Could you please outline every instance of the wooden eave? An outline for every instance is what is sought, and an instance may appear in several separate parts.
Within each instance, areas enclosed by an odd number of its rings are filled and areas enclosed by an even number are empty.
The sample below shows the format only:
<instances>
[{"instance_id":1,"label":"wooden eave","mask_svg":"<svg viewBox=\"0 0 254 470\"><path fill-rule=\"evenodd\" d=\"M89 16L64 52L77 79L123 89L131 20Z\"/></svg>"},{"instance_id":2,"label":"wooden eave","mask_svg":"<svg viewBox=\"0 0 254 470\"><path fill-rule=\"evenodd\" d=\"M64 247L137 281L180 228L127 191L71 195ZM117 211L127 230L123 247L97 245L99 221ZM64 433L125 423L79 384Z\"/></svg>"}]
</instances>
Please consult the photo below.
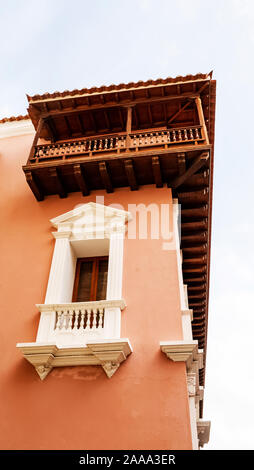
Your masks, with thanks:
<instances>
[{"instance_id":1,"label":"wooden eave","mask_svg":"<svg viewBox=\"0 0 254 470\"><path fill-rule=\"evenodd\" d=\"M191 101L201 93L204 104L204 113L206 118L208 101L207 87L210 81L210 76L206 74L199 74L195 76L180 77L175 79L170 79L133 83L122 85L87 89L53 93L28 97L29 103L28 112L36 130L41 117L46 123L40 137L51 140L54 135L54 128L60 132L55 132L55 140L61 140L70 138L81 137L86 127L88 136L100 133L95 123L99 113L104 114L105 124L103 126L103 118L99 117L101 129L101 133L114 132L109 127L110 113L119 112L119 118L118 127L115 132L124 131L125 116L120 115L126 113L126 107L130 105L134 106L133 123L137 129L167 126L167 119L178 113L182 102L186 109L180 115L182 124L193 119L193 114L190 109L193 108ZM154 110L157 117L152 117ZM69 122L69 127L66 123L66 118ZM89 120L93 122L89 127ZM78 118L79 123L75 122ZM141 120L138 118L142 115Z\"/></svg>"}]
</instances>

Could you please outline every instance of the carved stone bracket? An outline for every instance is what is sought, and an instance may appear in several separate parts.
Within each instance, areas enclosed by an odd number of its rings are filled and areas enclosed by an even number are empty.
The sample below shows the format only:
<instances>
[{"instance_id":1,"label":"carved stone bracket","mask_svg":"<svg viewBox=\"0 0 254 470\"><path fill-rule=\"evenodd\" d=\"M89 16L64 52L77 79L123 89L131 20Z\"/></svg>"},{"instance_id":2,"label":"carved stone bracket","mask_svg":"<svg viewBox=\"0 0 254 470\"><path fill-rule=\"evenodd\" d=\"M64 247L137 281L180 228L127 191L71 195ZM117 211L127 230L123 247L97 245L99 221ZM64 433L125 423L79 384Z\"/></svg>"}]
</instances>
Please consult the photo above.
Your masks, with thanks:
<instances>
[{"instance_id":1,"label":"carved stone bracket","mask_svg":"<svg viewBox=\"0 0 254 470\"><path fill-rule=\"evenodd\" d=\"M187 369L189 369L194 359L196 359L198 355L198 341L190 341L181 340L177 341L164 341L160 342L160 347L161 351L165 353L167 357L175 362L186 362Z\"/></svg>"},{"instance_id":2,"label":"carved stone bracket","mask_svg":"<svg viewBox=\"0 0 254 470\"><path fill-rule=\"evenodd\" d=\"M202 447L207 443L209 442L210 432L211 422L209 421L203 421L199 420L198 422L197 420L197 429L199 442L199 446Z\"/></svg>"},{"instance_id":3,"label":"carved stone bracket","mask_svg":"<svg viewBox=\"0 0 254 470\"><path fill-rule=\"evenodd\" d=\"M18 343L17 346L21 351L26 359L33 365L41 380L44 380L53 367L83 365L101 365L109 379L116 371L122 362L126 360L132 349L128 339L107 340L93 341L87 342L86 346L66 347L59 347L55 344L25 343Z\"/></svg>"}]
</instances>

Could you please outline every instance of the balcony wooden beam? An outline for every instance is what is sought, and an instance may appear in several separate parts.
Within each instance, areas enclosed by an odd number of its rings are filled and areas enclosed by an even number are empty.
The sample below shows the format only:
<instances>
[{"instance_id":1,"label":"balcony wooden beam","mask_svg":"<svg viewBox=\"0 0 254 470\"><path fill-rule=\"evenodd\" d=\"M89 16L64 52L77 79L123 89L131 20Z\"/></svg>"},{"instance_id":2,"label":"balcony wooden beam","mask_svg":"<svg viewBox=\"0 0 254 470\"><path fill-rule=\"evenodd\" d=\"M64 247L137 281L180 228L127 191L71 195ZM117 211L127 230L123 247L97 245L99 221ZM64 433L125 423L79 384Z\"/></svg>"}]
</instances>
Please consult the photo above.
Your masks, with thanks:
<instances>
[{"instance_id":1,"label":"balcony wooden beam","mask_svg":"<svg viewBox=\"0 0 254 470\"><path fill-rule=\"evenodd\" d=\"M111 180L107 167L105 160L104 162L99 162L99 170L103 185L108 193L112 193L113 192L113 188Z\"/></svg>"},{"instance_id":2,"label":"balcony wooden beam","mask_svg":"<svg viewBox=\"0 0 254 470\"><path fill-rule=\"evenodd\" d=\"M65 198L67 197L67 193L65 189L63 184L62 179L57 170L55 167L51 167L48 169L50 177L54 180L54 185L57 189L57 193L58 193L60 198Z\"/></svg>"},{"instance_id":3,"label":"balcony wooden beam","mask_svg":"<svg viewBox=\"0 0 254 470\"><path fill-rule=\"evenodd\" d=\"M152 168L154 180L155 183L157 188L159 188L163 187L162 175L161 172L160 161L159 156L153 156L152 159Z\"/></svg>"},{"instance_id":4,"label":"balcony wooden beam","mask_svg":"<svg viewBox=\"0 0 254 470\"><path fill-rule=\"evenodd\" d=\"M181 105L181 108L170 117L167 123L168 125L172 123L184 110L185 109L193 102L192 100L188 100L182 107Z\"/></svg>"},{"instance_id":5,"label":"balcony wooden beam","mask_svg":"<svg viewBox=\"0 0 254 470\"><path fill-rule=\"evenodd\" d=\"M87 97L87 105L78 106L74 109L64 110L55 110L49 111L42 113L41 117L45 118L50 116L55 117L53 116L70 115L78 111L79 112L83 111L99 109L120 107L124 107L139 104L143 104L161 102L167 102L180 99L188 98L191 100L195 100L195 98L199 97L199 93L191 93L187 92L180 95L178 94L169 96L157 97L145 98L141 98L135 99L134 97L130 100L126 100L121 102L116 101L108 102L104 104L100 103L92 105L90 104L89 97Z\"/></svg>"},{"instance_id":6,"label":"balcony wooden beam","mask_svg":"<svg viewBox=\"0 0 254 470\"><path fill-rule=\"evenodd\" d=\"M183 175L186 171L186 158L185 153L179 153L177 154L178 172L179 176Z\"/></svg>"},{"instance_id":7,"label":"balcony wooden beam","mask_svg":"<svg viewBox=\"0 0 254 470\"><path fill-rule=\"evenodd\" d=\"M73 166L74 170L74 174L79 187L81 192L82 192L83 196L85 196L89 195L90 192L85 180L84 174L83 172L80 164L76 164Z\"/></svg>"},{"instance_id":8,"label":"balcony wooden beam","mask_svg":"<svg viewBox=\"0 0 254 470\"><path fill-rule=\"evenodd\" d=\"M134 168L133 163L131 159L125 159L124 162L125 171L128 181L131 191L138 190L138 186L137 182Z\"/></svg>"},{"instance_id":9,"label":"balcony wooden beam","mask_svg":"<svg viewBox=\"0 0 254 470\"><path fill-rule=\"evenodd\" d=\"M169 183L169 186L175 189L179 187L181 185L191 176L195 173L206 164L209 158L209 153L207 152L203 152L197 157L196 157L191 165L185 173L179 176Z\"/></svg>"},{"instance_id":10,"label":"balcony wooden beam","mask_svg":"<svg viewBox=\"0 0 254 470\"><path fill-rule=\"evenodd\" d=\"M44 195L33 174L31 171L27 171L29 172L25 172L26 180L32 191L37 200L37 201L41 201L44 199Z\"/></svg>"}]
</instances>

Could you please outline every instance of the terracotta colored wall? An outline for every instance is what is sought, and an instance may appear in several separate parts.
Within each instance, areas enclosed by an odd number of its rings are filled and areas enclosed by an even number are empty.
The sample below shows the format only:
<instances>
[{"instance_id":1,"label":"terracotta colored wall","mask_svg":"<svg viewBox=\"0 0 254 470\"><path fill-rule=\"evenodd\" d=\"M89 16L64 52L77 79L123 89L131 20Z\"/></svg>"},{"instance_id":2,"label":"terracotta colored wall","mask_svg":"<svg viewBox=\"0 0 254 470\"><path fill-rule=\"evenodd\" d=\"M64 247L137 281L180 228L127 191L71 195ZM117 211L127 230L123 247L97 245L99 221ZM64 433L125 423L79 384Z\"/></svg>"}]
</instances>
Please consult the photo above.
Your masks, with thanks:
<instances>
[{"instance_id":1,"label":"terracotta colored wall","mask_svg":"<svg viewBox=\"0 0 254 470\"><path fill-rule=\"evenodd\" d=\"M161 250L161 240L125 240L124 253L123 296L128 304L122 315L122 337L128 337L132 345L134 352L121 366L112 378L108 379L100 366L55 368L42 383L32 366L24 359L16 348L16 342L35 342L39 319L35 303L43 303L54 245L49 219L73 209L75 205L95 200L96 192L85 198L79 193L70 194L65 200L55 195L38 204L26 182L21 167L26 161L32 139L32 135L0 140L0 186L1 221L0 242L1 252L0 307L1 317L0 342L1 346L0 397L1 436L0 445L1 449L191 449L191 438L185 364L171 362L159 351L159 340L182 339L180 305L175 252ZM127 209L127 203L169 203L172 197L168 188L158 189L152 186L133 192L126 188L107 195L103 190L96 194L105 195L105 204L120 203Z\"/></svg>"}]
</instances>

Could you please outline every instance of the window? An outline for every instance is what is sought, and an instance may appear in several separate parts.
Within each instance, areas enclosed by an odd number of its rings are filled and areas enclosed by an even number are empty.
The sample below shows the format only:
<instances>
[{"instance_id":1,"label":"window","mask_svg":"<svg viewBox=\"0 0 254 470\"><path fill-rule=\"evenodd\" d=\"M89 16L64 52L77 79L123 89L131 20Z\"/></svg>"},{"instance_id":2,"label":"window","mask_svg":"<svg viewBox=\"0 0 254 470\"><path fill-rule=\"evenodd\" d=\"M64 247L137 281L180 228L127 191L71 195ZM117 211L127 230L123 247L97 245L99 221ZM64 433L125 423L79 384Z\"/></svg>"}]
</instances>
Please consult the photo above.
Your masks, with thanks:
<instances>
[{"instance_id":1,"label":"window","mask_svg":"<svg viewBox=\"0 0 254 470\"><path fill-rule=\"evenodd\" d=\"M105 300L106 298L107 283L108 269L108 257L104 256L103 257L83 258L77 258L77 264L74 284L73 295L73 302L81 302L92 301Z\"/></svg>"}]
</instances>

